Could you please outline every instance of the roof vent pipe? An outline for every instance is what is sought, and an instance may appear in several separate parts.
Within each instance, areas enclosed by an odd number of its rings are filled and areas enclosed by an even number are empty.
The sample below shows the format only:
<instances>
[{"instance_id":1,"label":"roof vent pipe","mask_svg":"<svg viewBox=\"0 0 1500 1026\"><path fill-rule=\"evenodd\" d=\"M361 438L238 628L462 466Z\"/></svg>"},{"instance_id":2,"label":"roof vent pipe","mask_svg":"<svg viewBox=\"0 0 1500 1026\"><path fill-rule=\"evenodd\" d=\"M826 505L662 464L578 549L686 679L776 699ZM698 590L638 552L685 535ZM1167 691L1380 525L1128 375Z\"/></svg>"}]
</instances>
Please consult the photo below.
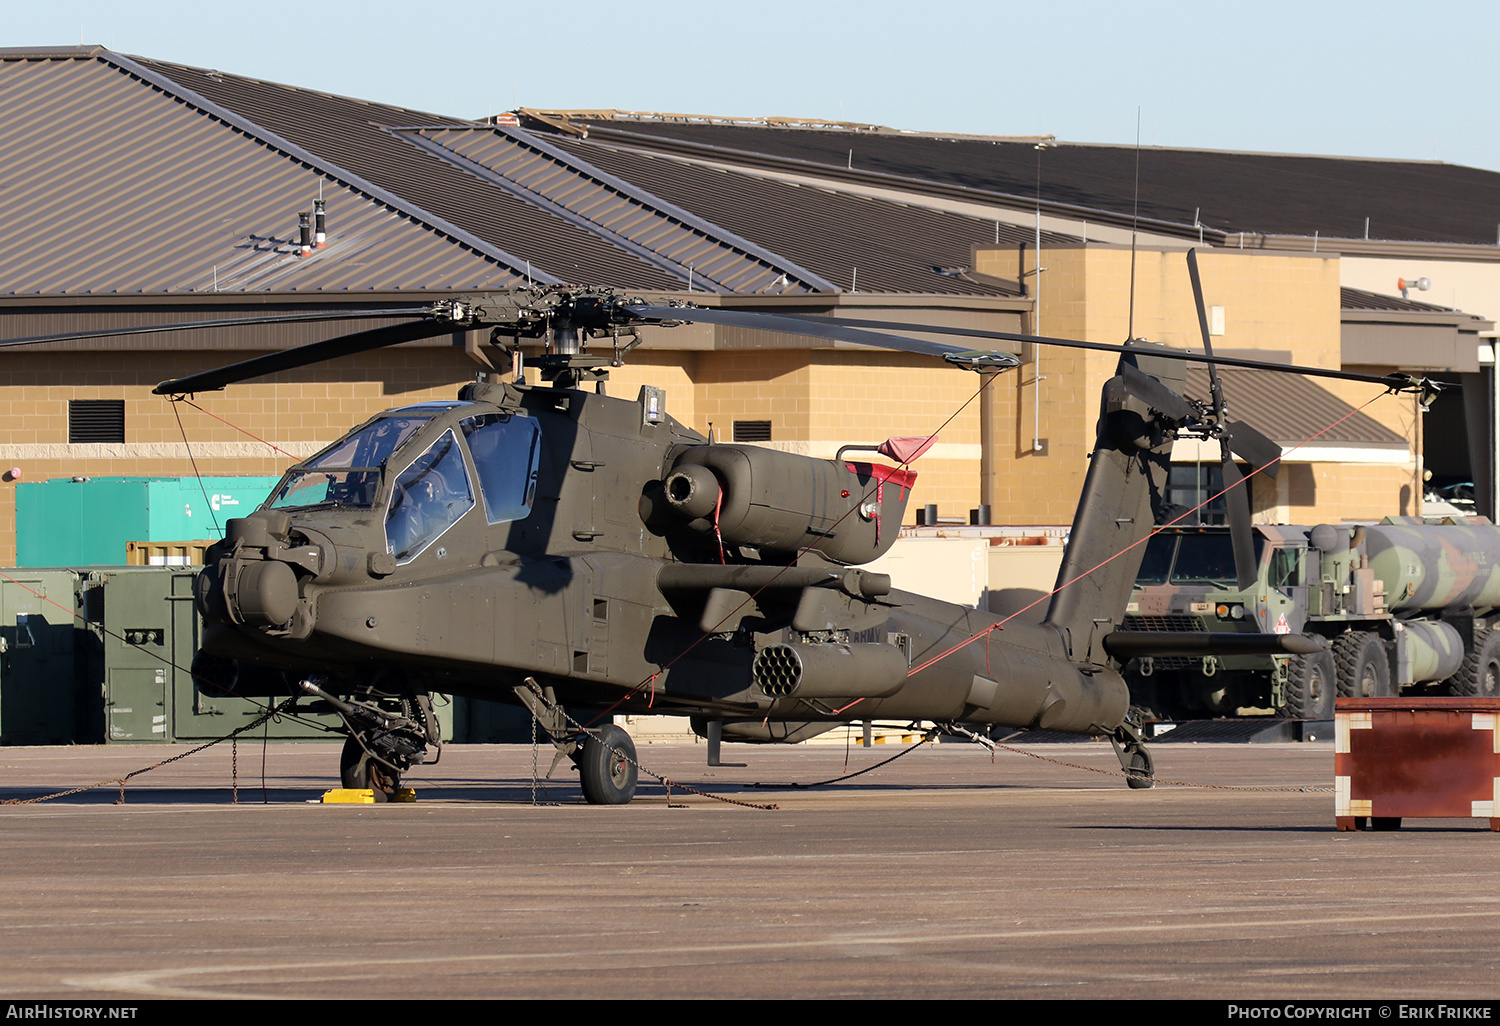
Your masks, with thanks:
<instances>
[{"instance_id":1,"label":"roof vent pipe","mask_svg":"<svg viewBox=\"0 0 1500 1026\"><path fill-rule=\"evenodd\" d=\"M307 212L299 212L299 246L298 255L304 256L310 253L312 249L312 231L311 214Z\"/></svg>"},{"instance_id":2,"label":"roof vent pipe","mask_svg":"<svg viewBox=\"0 0 1500 1026\"><path fill-rule=\"evenodd\" d=\"M318 249L326 248L326 217L324 200L320 198L314 201L314 247Z\"/></svg>"}]
</instances>

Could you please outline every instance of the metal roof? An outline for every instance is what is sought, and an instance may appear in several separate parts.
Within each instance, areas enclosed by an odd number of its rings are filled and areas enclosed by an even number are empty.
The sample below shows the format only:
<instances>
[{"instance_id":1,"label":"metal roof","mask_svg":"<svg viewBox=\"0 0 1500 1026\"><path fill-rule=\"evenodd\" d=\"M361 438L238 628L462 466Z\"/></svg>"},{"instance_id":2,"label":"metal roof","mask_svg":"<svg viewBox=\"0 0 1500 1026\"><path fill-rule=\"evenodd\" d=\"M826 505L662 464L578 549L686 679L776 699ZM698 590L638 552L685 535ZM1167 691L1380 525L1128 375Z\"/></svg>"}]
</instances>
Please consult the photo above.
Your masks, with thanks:
<instances>
[{"instance_id":1,"label":"metal roof","mask_svg":"<svg viewBox=\"0 0 1500 1026\"><path fill-rule=\"evenodd\" d=\"M697 279L698 287L722 292L788 294L837 290L835 285L785 260L645 191L521 130L487 126L434 128L403 131L397 134L566 221L591 231L686 280Z\"/></svg>"},{"instance_id":2,"label":"metal roof","mask_svg":"<svg viewBox=\"0 0 1500 1026\"><path fill-rule=\"evenodd\" d=\"M1295 446L1410 449L1406 439L1302 375L1244 368L1220 367L1219 372L1230 417L1255 427L1284 448ZM1186 395L1206 400L1209 396L1209 377L1206 365L1196 364L1188 366ZM1294 453L1287 457L1295 461L1299 457Z\"/></svg>"},{"instance_id":3,"label":"metal roof","mask_svg":"<svg viewBox=\"0 0 1500 1026\"><path fill-rule=\"evenodd\" d=\"M1341 307L1345 310L1359 310L1401 312L1409 312L1458 313L1448 308L1431 304L1344 286L1341 290Z\"/></svg>"},{"instance_id":4,"label":"metal roof","mask_svg":"<svg viewBox=\"0 0 1500 1026\"><path fill-rule=\"evenodd\" d=\"M8 155L0 173L6 215L0 219L0 295L52 295L272 291L327 291L505 287L520 279L491 253L461 243L429 224L277 146L274 139L257 137L137 77L105 51L79 48L54 57L0 60L0 151ZM305 258L296 255L297 216L321 194L335 229L329 247Z\"/></svg>"},{"instance_id":5,"label":"metal roof","mask_svg":"<svg viewBox=\"0 0 1500 1026\"><path fill-rule=\"evenodd\" d=\"M648 290L790 295L844 291L1014 297L1017 285L971 273L974 246L1028 242L1028 230L880 199L867 199L535 134L85 47L0 51L0 99L9 115L0 126L0 145L11 159L0 172L0 191L12 213L0 228L0 296L246 292L329 293L500 288L531 280ZM298 257L296 216L320 196L328 205L329 247Z\"/></svg>"},{"instance_id":6,"label":"metal roof","mask_svg":"<svg viewBox=\"0 0 1500 1026\"><path fill-rule=\"evenodd\" d=\"M431 218L461 227L486 245L515 256L525 276L574 284L676 290L680 280L590 232L561 220L402 138L394 129L402 127L468 125L472 122L154 60L136 59L140 65L277 135L413 206Z\"/></svg>"},{"instance_id":7,"label":"metal roof","mask_svg":"<svg viewBox=\"0 0 1500 1026\"><path fill-rule=\"evenodd\" d=\"M1075 208L1081 215L1129 217L1136 201L1136 164L1139 159L1139 212L1143 221L1213 234L1291 235L1496 245L1500 214L1500 173L1431 161L1409 161L1083 144L1062 142L1039 148L1034 142L896 132L864 132L658 120L580 121L589 138L703 159L766 166L814 168L830 177L874 181L898 179L917 192L925 188L988 194L1028 208L1039 192L1042 202Z\"/></svg>"},{"instance_id":8,"label":"metal roof","mask_svg":"<svg viewBox=\"0 0 1500 1026\"><path fill-rule=\"evenodd\" d=\"M972 262L971 244L994 244L995 224L880 200L865 200L753 178L679 164L669 173L648 175L649 163L508 129L476 126L468 122L143 59L173 79L435 214L459 223L479 237L528 258L534 268L571 282L633 288L682 289L694 277L694 287L742 293L833 291L854 286L852 268L862 267L858 291L1015 296L1015 286L943 277L933 266L966 267ZM1031 233L1005 225L998 234L1002 242L1026 241Z\"/></svg>"},{"instance_id":9,"label":"metal roof","mask_svg":"<svg viewBox=\"0 0 1500 1026\"><path fill-rule=\"evenodd\" d=\"M690 163L594 142L555 138L554 145L616 175L815 271L844 289L871 292L1014 296L1020 291L1013 283L962 274L972 267L974 247L1028 244L1035 238L1032 229L883 199L871 198ZM1078 241L1075 237L1044 231L1044 246Z\"/></svg>"}]
</instances>

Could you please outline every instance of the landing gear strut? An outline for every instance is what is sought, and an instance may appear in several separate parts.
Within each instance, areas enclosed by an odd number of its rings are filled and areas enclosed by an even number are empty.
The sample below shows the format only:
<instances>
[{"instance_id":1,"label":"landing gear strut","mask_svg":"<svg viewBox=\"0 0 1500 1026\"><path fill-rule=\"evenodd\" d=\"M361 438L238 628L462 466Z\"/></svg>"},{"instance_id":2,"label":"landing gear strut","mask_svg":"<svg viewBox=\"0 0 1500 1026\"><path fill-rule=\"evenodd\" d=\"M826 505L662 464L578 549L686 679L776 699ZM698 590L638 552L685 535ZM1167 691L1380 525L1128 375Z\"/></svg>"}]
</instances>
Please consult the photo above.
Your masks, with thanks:
<instances>
[{"instance_id":1,"label":"landing gear strut","mask_svg":"<svg viewBox=\"0 0 1500 1026\"><path fill-rule=\"evenodd\" d=\"M1132 789L1147 789L1154 786L1154 765L1138 727L1128 720L1118 727L1111 736L1111 742L1125 774L1128 787Z\"/></svg>"},{"instance_id":2,"label":"landing gear strut","mask_svg":"<svg viewBox=\"0 0 1500 1026\"><path fill-rule=\"evenodd\" d=\"M513 691L551 740L556 750L552 770L564 756L571 760L578 770L585 800L590 804L622 805L630 802L637 787L638 775L635 746L625 730L611 723L593 730L581 730L571 723L556 699L552 688L543 688L528 677L525 686L515 687Z\"/></svg>"},{"instance_id":3,"label":"landing gear strut","mask_svg":"<svg viewBox=\"0 0 1500 1026\"><path fill-rule=\"evenodd\" d=\"M404 688L398 693L377 693L373 689L356 698L346 701L328 693L319 677L301 681L300 688L328 705L343 717L348 733L340 757L340 777L343 788L372 790L377 802L390 800L398 790L402 772L414 765L427 762L427 744L440 745L440 736L428 694Z\"/></svg>"}]
</instances>

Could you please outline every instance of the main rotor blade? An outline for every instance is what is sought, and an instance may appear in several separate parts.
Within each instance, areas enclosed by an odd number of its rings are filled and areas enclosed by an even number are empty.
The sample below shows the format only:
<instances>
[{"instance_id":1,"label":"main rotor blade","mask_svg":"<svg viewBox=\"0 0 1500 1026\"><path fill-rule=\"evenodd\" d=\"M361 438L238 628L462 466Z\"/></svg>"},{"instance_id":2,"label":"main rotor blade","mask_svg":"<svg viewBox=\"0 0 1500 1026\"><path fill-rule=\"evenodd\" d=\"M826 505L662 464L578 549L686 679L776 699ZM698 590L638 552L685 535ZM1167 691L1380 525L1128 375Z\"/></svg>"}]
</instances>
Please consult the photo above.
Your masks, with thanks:
<instances>
[{"instance_id":1,"label":"main rotor blade","mask_svg":"<svg viewBox=\"0 0 1500 1026\"><path fill-rule=\"evenodd\" d=\"M1440 389L1461 387L1457 382L1440 382L1399 373L1379 375L1224 356L1212 357L1189 350L1151 349L1151 355L1193 363L1214 363L1224 367L1237 367L1375 384L1398 390L1408 390L1426 383ZM920 330L925 333L961 336L983 339L1035 344L1111 353L1140 352L1139 348L1113 344L1088 342L1081 340L935 325L921 325ZM805 317L783 314L775 316L787 319L886 330L915 330L911 323L857 320L834 317ZM676 318L682 320L680 309Z\"/></svg>"},{"instance_id":2,"label":"main rotor blade","mask_svg":"<svg viewBox=\"0 0 1500 1026\"><path fill-rule=\"evenodd\" d=\"M945 358L972 353L972 348L920 340L901 335L892 335L859 327L864 322L851 322L838 319L700 308L629 305L619 307L644 319L698 322L781 332L836 341L843 341ZM1019 359L1008 353L997 353L998 362L987 361L994 370L1019 365ZM878 326L898 330L913 330L914 326L909 324L883 323Z\"/></svg>"},{"instance_id":3,"label":"main rotor blade","mask_svg":"<svg viewBox=\"0 0 1500 1026\"><path fill-rule=\"evenodd\" d=\"M452 322L428 319L372 329L254 358L230 365L161 383L152 392L158 395L175 395L218 390L230 384L344 356L449 333L458 330Z\"/></svg>"},{"instance_id":4,"label":"main rotor blade","mask_svg":"<svg viewBox=\"0 0 1500 1026\"><path fill-rule=\"evenodd\" d=\"M1225 403L1222 388L1213 358L1211 338L1198 268L1195 249L1189 249L1187 253L1187 264L1194 296L1196 311L1205 355L1208 359L1207 366L1210 382L1210 394L1215 420L1222 421L1225 416Z\"/></svg>"},{"instance_id":5,"label":"main rotor blade","mask_svg":"<svg viewBox=\"0 0 1500 1026\"><path fill-rule=\"evenodd\" d=\"M89 339L224 327L268 325L295 322L312 322L389 317L419 316L430 312L430 306L386 309L275 315L173 323L169 324L92 330L80 332L0 340L0 348L13 347Z\"/></svg>"}]
</instances>

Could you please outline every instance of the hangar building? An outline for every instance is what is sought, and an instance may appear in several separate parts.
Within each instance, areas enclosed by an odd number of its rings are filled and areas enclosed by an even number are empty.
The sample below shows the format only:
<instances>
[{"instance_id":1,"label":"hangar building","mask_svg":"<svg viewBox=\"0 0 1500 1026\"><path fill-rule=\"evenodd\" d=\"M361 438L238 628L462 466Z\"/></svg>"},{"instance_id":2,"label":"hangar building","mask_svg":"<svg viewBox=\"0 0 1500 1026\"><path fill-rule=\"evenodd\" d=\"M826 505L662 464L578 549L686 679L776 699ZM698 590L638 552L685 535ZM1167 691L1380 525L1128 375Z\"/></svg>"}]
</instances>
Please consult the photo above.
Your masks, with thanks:
<instances>
[{"instance_id":1,"label":"hangar building","mask_svg":"<svg viewBox=\"0 0 1500 1026\"><path fill-rule=\"evenodd\" d=\"M1126 151L1028 141L958 140L839 125L536 112L484 122L409 110L86 47L0 50L0 139L11 158L0 172L0 336L11 338L281 313L333 314L331 321L100 337L10 350L0 361L0 565L16 562L18 500L26 483L124 478L273 477L365 418L392 406L447 397L478 374L499 376L477 331L354 357L171 404L149 393L158 380L394 320L366 315L529 282L607 285L642 295L736 308L811 313L1119 341L1131 334L1185 347L1198 341L1183 252L1197 245L1220 348L1329 367L1436 370L1469 375L1470 431L1450 415L1479 468L1493 465L1493 317L1500 308L1500 248L1469 230L1483 219L1500 226L1500 175L1444 165L1159 151L1144 155L1133 307ZM653 329L608 386L623 395L648 382L666 388L669 411L698 430L825 457L845 443L931 433L958 411L920 465L919 501L951 520L986 502L997 524L1066 524L1078 491L1108 357L1057 350L1035 352L974 403L975 378L921 358L737 328ZM1371 398L1371 389L1246 373L1230 381L1232 409L1288 447L1290 472L1255 486L1254 506L1263 520L1333 520L1417 511L1423 485L1424 419L1408 397ZM1392 294L1397 267L1474 313ZM1203 492L1213 453L1181 451L1183 491ZM303 251L298 215L325 211L327 246ZM1416 181L1423 199L1402 222L1382 218ZM1350 181L1300 198L1335 171ZM1367 241L1348 210L1371 208Z\"/></svg>"}]
</instances>

